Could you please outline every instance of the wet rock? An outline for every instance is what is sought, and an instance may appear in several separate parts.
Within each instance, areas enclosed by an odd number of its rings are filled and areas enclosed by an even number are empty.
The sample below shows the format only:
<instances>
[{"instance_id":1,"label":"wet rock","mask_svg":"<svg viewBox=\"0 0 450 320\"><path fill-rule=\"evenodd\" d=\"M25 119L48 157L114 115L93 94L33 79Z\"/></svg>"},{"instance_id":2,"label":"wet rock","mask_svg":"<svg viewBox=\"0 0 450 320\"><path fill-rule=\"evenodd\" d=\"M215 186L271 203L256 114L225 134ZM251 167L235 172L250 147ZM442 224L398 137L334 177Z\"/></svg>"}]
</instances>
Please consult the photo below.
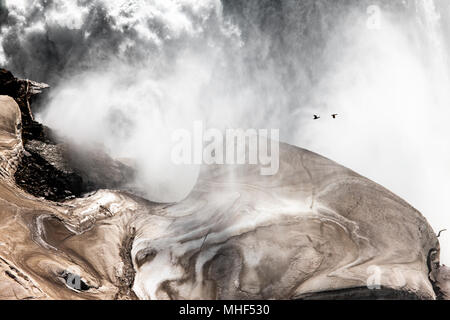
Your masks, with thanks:
<instances>
[{"instance_id":1,"label":"wet rock","mask_svg":"<svg viewBox=\"0 0 450 320\"><path fill-rule=\"evenodd\" d=\"M437 299L444 300L450 300L450 268L444 265L440 266L439 266L431 273L430 278L434 285L437 296Z\"/></svg>"},{"instance_id":2,"label":"wet rock","mask_svg":"<svg viewBox=\"0 0 450 320\"><path fill-rule=\"evenodd\" d=\"M134 195L116 190L100 190L81 197L58 203L34 197L30 193L49 198L69 197L80 184L79 177L71 178L75 172L71 162L89 164L89 158L97 159L96 170L100 170L101 162L117 169L110 181L121 182L121 167L101 156L85 156L86 160L68 159L64 146L38 138L25 140L25 147L30 156L24 156L19 106L10 98L0 95L0 200L0 299L310 299L335 298L350 299L423 299L448 298L448 268L440 266L438 238L424 217L406 202L377 184L330 160L303 149L284 144L280 144L280 169L275 176L260 176L260 166L203 166L197 183L186 199L177 203L167 204L153 203ZM98 180L108 177L109 169L104 168Z\"/></svg>"},{"instance_id":3,"label":"wet rock","mask_svg":"<svg viewBox=\"0 0 450 320\"><path fill-rule=\"evenodd\" d=\"M11 72L4 69L0 69L0 95L7 95L15 99L19 106L22 114L23 121L29 121L33 120L33 115L30 104L30 100L35 96L39 94L44 90L49 88L49 84L41 83L26 79L21 79L15 78Z\"/></svg>"},{"instance_id":4,"label":"wet rock","mask_svg":"<svg viewBox=\"0 0 450 320\"><path fill-rule=\"evenodd\" d=\"M54 136L50 129L34 120L30 102L49 86L45 84L16 78L8 70L0 69L0 94L4 94L14 98L20 108L22 121L18 125L18 129L21 133L23 144L23 158L18 160L18 168L14 175L18 185L31 194L37 197L42 197L54 201L60 201L79 196L83 193L92 191L102 188L118 188L133 179L133 169L111 158L99 149L90 149L75 147Z\"/></svg>"},{"instance_id":5,"label":"wet rock","mask_svg":"<svg viewBox=\"0 0 450 320\"><path fill-rule=\"evenodd\" d=\"M58 201L65 200L68 195L66 191L70 190L69 193L79 197L84 190L83 187L83 181L80 175L79 175L66 165L66 161L62 158L58 148L52 145L48 145L44 143L36 141L32 141L31 145L27 151L32 156L22 157L20 164L15 174L16 184L36 197L42 197L54 201Z\"/></svg>"},{"instance_id":6,"label":"wet rock","mask_svg":"<svg viewBox=\"0 0 450 320\"><path fill-rule=\"evenodd\" d=\"M52 144L48 144L38 140L30 140L25 145L25 150L30 154L36 154L40 156L44 160L58 171L62 173L70 174L74 173L73 169L69 165L63 153L62 147L57 145Z\"/></svg>"}]
</instances>

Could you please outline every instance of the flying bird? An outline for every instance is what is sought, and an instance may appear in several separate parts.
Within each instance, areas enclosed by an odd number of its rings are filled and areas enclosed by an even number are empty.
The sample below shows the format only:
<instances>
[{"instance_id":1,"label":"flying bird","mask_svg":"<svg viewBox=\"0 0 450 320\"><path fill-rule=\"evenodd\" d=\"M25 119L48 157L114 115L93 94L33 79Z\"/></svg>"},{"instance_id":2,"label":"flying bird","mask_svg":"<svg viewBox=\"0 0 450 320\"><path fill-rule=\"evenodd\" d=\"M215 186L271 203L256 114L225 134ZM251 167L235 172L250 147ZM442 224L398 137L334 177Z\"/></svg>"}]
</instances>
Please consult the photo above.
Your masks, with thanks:
<instances>
[{"instance_id":1,"label":"flying bird","mask_svg":"<svg viewBox=\"0 0 450 320\"><path fill-rule=\"evenodd\" d=\"M338 114L332 114L333 119L337 119L336 118Z\"/></svg>"},{"instance_id":2,"label":"flying bird","mask_svg":"<svg viewBox=\"0 0 450 320\"><path fill-rule=\"evenodd\" d=\"M320 118L320 116L316 115L315 114L313 120L321 119Z\"/></svg>"}]
</instances>

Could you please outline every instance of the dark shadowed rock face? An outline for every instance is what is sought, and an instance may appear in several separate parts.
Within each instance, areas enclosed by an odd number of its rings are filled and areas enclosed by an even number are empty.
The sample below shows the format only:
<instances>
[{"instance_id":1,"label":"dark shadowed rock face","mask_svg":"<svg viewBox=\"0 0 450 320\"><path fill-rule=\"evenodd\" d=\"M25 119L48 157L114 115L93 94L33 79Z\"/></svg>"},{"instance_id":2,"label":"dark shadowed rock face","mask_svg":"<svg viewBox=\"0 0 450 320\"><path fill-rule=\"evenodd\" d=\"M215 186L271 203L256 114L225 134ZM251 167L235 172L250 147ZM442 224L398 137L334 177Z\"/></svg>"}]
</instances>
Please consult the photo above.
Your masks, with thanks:
<instances>
[{"instance_id":1,"label":"dark shadowed rock face","mask_svg":"<svg viewBox=\"0 0 450 320\"><path fill-rule=\"evenodd\" d=\"M17 185L33 195L54 201L58 201L81 195L84 190L82 177L68 166L57 145L47 144L37 140L31 140L24 146L25 150L19 166L15 174L15 178Z\"/></svg>"},{"instance_id":2,"label":"dark shadowed rock face","mask_svg":"<svg viewBox=\"0 0 450 320\"><path fill-rule=\"evenodd\" d=\"M21 85L13 75L10 71L4 69L0 69L0 91L2 95L7 95L13 97L18 96L18 93L20 89Z\"/></svg>"},{"instance_id":3,"label":"dark shadowed rock face","mask_svg":"<svg viewBox=\"0 0 450 320\"><path fill-rule=\"evenodd\" d=\"M20 109L21 117L22 121L19 128L22 138L24 146L23 156L20 160L15 175L17 185L23 188L33 195L55 201L65 199L73 195L77 196L81 195L82 189L82 178L67 166L63 169L65 161L62 156L58 146L54 142L50 134L50 130L33 119L33 115L31 110L30 101L33 97L49 87L48 85L28 80L18 79L13 76L11 72L0 68L0 94L6 95L14 98Z\"/></svg>"},{"instance_id":4,"label":"dark shadowed rock face","mask_svg":"<svg viewBox=\"0 0 450 320\"><path fill-rule=\"evenodd\" d=\"M0 96L0 299L323 299L436 299L434 287L441 297L448 297L448 270L439 266L439 240L422 215L404 201L382 187L350 170L309 151L284 144L280 144L280 170L275 176L261 176L259 166L203 166L196 185L187 198L178 203L157 204L122 191L99 190L86 196L57 203L31 195L26 188L19 188L15 176L31 151L59 172L71 173L70 161L65 162L62 150L47 142L28 140L23 146L20 109L11 97ZM44 169L43 179L54 183L54 176L46 176ZM98 156L98 162L107 161Z\"/></svg>"}]
</instances>

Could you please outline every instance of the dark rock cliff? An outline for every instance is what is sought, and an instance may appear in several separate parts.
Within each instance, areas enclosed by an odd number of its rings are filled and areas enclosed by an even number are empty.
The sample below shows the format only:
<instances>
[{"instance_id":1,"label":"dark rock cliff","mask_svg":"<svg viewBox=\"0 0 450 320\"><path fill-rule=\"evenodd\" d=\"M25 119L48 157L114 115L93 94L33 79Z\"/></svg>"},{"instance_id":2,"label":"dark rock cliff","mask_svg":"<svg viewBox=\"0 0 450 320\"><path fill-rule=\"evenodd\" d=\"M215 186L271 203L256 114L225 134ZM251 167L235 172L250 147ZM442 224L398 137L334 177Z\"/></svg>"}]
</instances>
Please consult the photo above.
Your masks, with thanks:
<instances>
[{"instance_id":1,"label":"dark rock cliff","mask_svg":"<svg viewBox=\"0 0 450 320\"><path fill-rule=\"evenodd\" d=\"M86 153L82 150L78 149L73 145L55 137L50 129L34 120L31 104L34 97L50 87L46 84L15 78L12 73L4 69L0 69L0 95L12 96L19 106L22 118L22 137L25 151L15 174L16 183L25 190L33 195L55 201L59 201L79 196L83 193L92 191L101 188L116 188L132 179L133 173L132 169L121 163L113 160L100 151ZM95 172L92 167L96 168Z\"/></svg>"}]
</instances>

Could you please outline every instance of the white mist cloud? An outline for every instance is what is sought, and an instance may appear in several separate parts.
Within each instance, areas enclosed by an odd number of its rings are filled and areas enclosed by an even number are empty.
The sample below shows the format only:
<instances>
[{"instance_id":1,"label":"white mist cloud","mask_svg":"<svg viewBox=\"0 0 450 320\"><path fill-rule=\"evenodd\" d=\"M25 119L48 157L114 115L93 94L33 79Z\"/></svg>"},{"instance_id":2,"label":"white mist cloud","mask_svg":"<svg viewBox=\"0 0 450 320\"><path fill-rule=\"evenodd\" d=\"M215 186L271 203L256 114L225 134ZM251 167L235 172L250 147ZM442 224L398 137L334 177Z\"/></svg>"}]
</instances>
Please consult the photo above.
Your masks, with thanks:
<instances>
[{"instance_id":1,"label":"white mist cloud","mask_svg":"<svg viewBox=\"0 0 450 320\"><path fill-rule=\"evenodd\" d=\"M403 198L423 213L436 231L450 227L450 205L446 200L450 190L450 151L449 147L450 127L447 122L450 118L449 70L447 62L448 53L444 51L442 33L438 22L430 29L430 20L423 20L417 25L411 25L395 16L385 18L380 30L370 30L364 27L364 21L357 21L347 28L345 37L341 34L329 43L331 55L327 58L335 61L333 69L323 76L313 95L319 99L321 107L309 110L323 115L321 121L305 123L299 131L296 142L328 157L379 183ZM449 235L443 233L441 238L443 262L450 261ZM426 15L420 19L436 17L435 11L425 11L419 6L419 14ZM329 116L333 113L339 113L338 119L334 120Z\"/></svg>"},{"instance_id":2,"label":"white mist cloud","mask_svg":"<svg viewBox=\"0 0 450 320\"><path fill-rule=\"evenodd\" d=\"M149 199L160 201L173 201L180 200L186 196L196 181L198 168L187 166L175 166L170 160L172 130L191 125L197 119L202 119L197 103L203 87L208 80L208 65L187 57L179 64L172 66L174 70L158 78L149 73L150 67L139 70L133 67L116 65L106 70L85 73L58 87L46 111L41 115L44 122L61 134L75 140L81 144L94 144L103 145L112 157L132 159L138 168L138 183Z\"/></svg>"}]
</instances>

